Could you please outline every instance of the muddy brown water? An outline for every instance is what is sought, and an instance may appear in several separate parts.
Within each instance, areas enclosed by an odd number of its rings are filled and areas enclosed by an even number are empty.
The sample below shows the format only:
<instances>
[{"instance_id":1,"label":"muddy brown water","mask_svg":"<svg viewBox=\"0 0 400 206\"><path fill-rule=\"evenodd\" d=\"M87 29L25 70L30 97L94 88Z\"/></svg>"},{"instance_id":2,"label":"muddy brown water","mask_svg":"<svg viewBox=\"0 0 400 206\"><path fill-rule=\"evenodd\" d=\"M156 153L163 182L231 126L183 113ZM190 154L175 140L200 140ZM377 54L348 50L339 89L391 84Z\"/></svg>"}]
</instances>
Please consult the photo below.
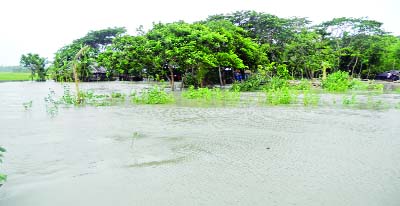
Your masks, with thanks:
<instances>
[{"instance_id":1,"label":"muddy brown water","mask_svg":"<svg viewBox=\"0 0 400 206\"><path fill-rule=\"evenodd\" d=\"M2 173L8 174L8 180L0 189L0 206L46 206L95 205L99 206L156 205L329 205L400 206L400 110L390 109L380 111L323 107L316 108L256 106L252 105L232 107L194 107L174 105L125 105L105 107L88 107L60 108L58 115L51 117L46 112L44 98L52 87L58 94L62 93L62 85L55 83L14 82L10 83L0 83L0 144L8 150L0 169ZM128 92L133 89L146 88L146 84L112 82L83 84L81 88L91 88L98 92L123 91ZM33 100L32 108L27 111L23 108L22 103Z\"/></svg>"}]
</instances>

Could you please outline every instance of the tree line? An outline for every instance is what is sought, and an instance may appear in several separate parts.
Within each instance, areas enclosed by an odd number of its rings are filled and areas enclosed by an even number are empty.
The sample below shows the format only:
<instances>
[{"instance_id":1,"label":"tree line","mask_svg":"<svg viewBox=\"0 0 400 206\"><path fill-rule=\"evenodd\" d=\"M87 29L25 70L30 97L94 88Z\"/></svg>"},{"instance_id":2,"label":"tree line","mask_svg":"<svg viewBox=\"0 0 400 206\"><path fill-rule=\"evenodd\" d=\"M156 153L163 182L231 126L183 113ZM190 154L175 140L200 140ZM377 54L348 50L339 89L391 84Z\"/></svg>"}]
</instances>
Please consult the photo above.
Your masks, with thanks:
<instances>
[{"instance_id":1,"label":"tree line","mask_svg":"<svg viewBox=\"0 0 400 206\"><path fill-rule=\"evenodd\" d=\"M123 79L129 79L133 77L160 79L165 78L173 82L176 74L182 75L182 80L188 84L203 86L210 83L217 83L224 84L225 80L229 78L227 70L233 71L258 73L267 70L269 75L285 78L315 78L321 76L324 72L347 71L352 77L363 78L373 78L376 74L386 70L400 68L400 38L392 35L382 29L382 23L364 18L336 18L314 26L307 18L281 18L277 16L260 12L250 11L238 11L233 13L213 15L204 20L192 23L186 23L182 21L170 23L154 23L152 29L146 32L139 28L137 34L133 36L126 33L126 29L118 27L95 31L91 31L85 36L58 50L55 54L54 60L46 72L49 77L58 81L72 81L72 61L79 50L85 46L90 47L81 55L77 69L80 80L89 81L91 77L95 67L105 67L108 79L117 76ZM30 66L23 59L31 53L22 57L21 62L25 66ZM43 61L38 61L33 65L39 65ZM40 69L36 68L35 71L43 73Z\"/></svg>"}]
</instances>

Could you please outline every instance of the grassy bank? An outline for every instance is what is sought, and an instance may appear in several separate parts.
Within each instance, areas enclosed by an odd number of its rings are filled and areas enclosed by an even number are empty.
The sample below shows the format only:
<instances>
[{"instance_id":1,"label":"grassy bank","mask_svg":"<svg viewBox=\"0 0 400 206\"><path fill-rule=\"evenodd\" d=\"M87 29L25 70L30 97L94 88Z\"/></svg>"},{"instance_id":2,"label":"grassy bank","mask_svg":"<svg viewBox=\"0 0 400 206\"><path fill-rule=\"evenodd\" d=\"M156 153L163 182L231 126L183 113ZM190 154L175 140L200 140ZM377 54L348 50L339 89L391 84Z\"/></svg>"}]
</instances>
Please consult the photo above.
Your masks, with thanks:
<instances>
[{"instance_id":1,"label":"grassy bank","mask_svg":"<svg viewBox=\"0 0 400 206\"><path fill-rule=\"evenodd\" d=\"M0 72L0 81L24 81L31 80L30 73L26 73L8 72Z\"/></svg>"}]
</instances>

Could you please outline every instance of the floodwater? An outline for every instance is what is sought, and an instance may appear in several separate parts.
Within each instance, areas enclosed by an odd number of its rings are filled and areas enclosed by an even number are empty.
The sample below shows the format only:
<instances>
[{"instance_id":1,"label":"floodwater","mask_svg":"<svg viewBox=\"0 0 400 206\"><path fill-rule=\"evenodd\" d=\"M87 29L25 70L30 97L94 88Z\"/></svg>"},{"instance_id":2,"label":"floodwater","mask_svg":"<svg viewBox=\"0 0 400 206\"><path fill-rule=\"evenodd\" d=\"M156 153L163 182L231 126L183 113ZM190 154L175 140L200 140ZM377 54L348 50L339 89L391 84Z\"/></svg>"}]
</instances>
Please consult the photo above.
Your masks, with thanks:
<instances>
[{"instance_id":1,"label":"floodwater","mask_svg":"<svg viewBox=\"0 0 400 206\"><path fill-rule=\"evenodd\" d=\"M52 117L46 112L44 99L52 87L58 95L62 93L62 85L55 83L14 82L0 84L0 144L8 150L0 168L0 172L8 174L8 180L0 189L0 206L78 206L185 205L255 205L356 206L400 206L400 109L368 110L323 107L314 108L246 105L234 107L196 107L173 105L125 105L105 107L81 107L61 108L56 116ZM96 92L125 91L147 87L143 84L111 82L82 84L81 88L93 88ZM32 100L32 108L26 111L21 104Z\"/></svg>"}]
</instances>

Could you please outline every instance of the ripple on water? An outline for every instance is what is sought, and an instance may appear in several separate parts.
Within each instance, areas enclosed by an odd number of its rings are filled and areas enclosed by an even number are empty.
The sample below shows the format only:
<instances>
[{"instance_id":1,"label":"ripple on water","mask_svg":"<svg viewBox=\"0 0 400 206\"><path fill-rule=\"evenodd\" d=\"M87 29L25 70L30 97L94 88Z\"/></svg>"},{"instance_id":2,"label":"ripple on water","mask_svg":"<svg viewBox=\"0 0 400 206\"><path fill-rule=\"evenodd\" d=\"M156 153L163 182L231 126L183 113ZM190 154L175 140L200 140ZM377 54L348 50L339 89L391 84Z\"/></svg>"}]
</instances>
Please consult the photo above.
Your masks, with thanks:
<instances>
[{"instance_id":1,"label":"ripple on water","mask_svg":"<svg viewBox=\"0 0 400 206\"><path fill-rule=\"evenodd\" d=\"M79 203L83 205L185 205L189 202L195 205L382 205L397 205L399 201L400 178L400 140L397 136L399 127L398 110L373 111L331 108L274 107L251 105L236 107L192 107L181 105L126 105L107 107L64 108L57 117L51 118L34 109L27 115L23 110L15 112L20 100L28 100L37 95L41 97L33 105L38 108L45 105L40 103L48 92L48 86L55 86L56 92L62 92L62 86L57 84L25 84L0 84L0 93L11 98L0 102L1 126L0 143L8 149L1 172L9 174L9 181L0 189L0 205L73 205ZM120 90L144 89L147 85L120 83L89 83L82 86L104 92ZM14 90L24 98L2 93Z\"/></svg>"}]
</instances>

